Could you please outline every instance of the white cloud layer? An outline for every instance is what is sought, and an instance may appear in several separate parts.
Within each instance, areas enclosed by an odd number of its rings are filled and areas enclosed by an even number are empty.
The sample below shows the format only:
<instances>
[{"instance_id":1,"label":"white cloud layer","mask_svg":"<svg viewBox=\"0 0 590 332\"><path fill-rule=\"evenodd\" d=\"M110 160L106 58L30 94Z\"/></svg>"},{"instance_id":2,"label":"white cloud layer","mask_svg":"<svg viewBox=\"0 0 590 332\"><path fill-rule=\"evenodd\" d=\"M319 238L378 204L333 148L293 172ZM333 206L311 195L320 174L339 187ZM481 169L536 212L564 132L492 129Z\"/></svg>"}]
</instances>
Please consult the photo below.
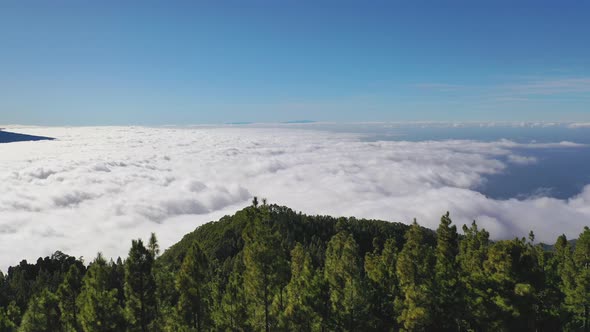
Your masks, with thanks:
<instances>
[{"instance_id":1,"label":"white cloud layer","mask_svg":"<svg viewBox=\"0 0 590 332\"><path fill-rule=\"evenodd\" d=\"M199 128L90 127L86 128L27 128L25 133L58 138L54 141L0 144L0 267L17 264L21 258L32 260L57 250L91 259L100 249L108 256L125 256L132 238L145 237L156 231L163 247L169 246L200 224L231 213L248 204L252 196L257 195L307 213L362 217L408 222L416 217L423 226L436 228L441 214L448 210L459 225L475 219L496 238L524 236L533 228L539 240L551 242L562 233L574 238L590 220L590 186L586 186L580 194L567 200L561 200L537 196L527 199L496 200L488 198L476 191L488 175L502 172L510 163L527 164L539 162L534 158L518 154L515 149L524 147L545 148L570 148L572 144L565 142L550 144L519 144L505 140L489 143L472 141L364 142L356 135L281 128Z\"/></svg>"}]
</instances>

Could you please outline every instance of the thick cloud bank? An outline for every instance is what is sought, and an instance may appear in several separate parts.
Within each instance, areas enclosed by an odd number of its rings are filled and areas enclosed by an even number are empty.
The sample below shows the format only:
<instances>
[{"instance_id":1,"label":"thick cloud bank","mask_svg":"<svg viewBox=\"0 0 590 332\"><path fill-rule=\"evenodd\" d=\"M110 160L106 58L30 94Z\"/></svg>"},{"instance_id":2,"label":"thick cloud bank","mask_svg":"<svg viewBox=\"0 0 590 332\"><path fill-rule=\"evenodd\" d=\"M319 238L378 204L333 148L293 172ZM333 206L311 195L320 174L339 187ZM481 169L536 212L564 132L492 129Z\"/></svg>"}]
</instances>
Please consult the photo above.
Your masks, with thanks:
<instances>
[{"instance_id":1,"label":"thick cloud bank","mask_svg":"<svg viewBox=\"0 0 590 332\"><path fill-rule=\"evenodd\" d=\"M488 175L502 172L510 163L524 165L541 161L515 152L521 148L571 148L571 143L524 145L505 140L489 143L473 141L435 141L413 142L395 141L363 142L358 135L280 128L149 128L93 127L89 128L26 128L27 133L58 138L54 141L0 144L0 267L15 264L22 258L32 259L59 250L78 256L93 257L99 249L109 256L126 255L130 239L157 232L163 247L169 246L200 224L231 213L249 203L252 196L257 195L308 213L363 217L408 222L415 217L425 226L436 228L441 214L449 210L457 223L468 223L475 218L497 238L527 235L529 228L536 231L538 239L552 242L559 233L576 236L590 219L590 185L579 194L567 200L538 197L522 200L496 200L488 198L476 191Z\"/></svg>"}]
</instances>

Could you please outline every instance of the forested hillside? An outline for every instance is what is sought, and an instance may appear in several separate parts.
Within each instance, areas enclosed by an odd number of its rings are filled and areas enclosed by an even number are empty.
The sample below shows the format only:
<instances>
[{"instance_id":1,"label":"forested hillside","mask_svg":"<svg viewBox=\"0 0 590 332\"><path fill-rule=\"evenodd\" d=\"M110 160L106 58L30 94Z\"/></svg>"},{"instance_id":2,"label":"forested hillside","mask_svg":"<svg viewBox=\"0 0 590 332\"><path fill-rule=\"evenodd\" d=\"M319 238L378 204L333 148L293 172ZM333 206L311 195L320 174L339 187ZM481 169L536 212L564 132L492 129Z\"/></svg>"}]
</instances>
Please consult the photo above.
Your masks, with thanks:
<instances>
[{"instance_id":1,"label":"forested hillside","mask_svg":"<svg viewBox=\"0 0 590 332\"><path fill-rule=\"evenodd\" d=\"M552 247L534 243L533 232L526 238L493 242L489 240L489 234L474 223L463 227L460 236L448 213L442 216L437 231L422 228L415 222L411 225L373 220L305 215L280 206L261 204L255 199L252 205L234 214L199 227L161 255L155 234L146 242L133 240L127 258L107 262L100 254L88 264L60 252L31 264L24 261L0 275L0 331L398 331L588 331L590 323L590 228L583 229L574 247L564 236L560 236Z\"/></svg>"}]
</instances>

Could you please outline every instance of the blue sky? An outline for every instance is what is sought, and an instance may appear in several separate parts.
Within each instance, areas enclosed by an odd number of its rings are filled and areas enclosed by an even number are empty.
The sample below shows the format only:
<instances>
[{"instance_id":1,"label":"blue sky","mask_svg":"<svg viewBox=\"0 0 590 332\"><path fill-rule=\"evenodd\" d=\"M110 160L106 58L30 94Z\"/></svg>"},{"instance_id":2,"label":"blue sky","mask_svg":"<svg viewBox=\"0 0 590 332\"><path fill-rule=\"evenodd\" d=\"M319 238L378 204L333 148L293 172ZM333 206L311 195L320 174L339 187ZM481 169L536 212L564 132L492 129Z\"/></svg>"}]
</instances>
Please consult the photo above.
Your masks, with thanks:
<instances>
[{"instance_id":1,"label":"blue sky","mask_svg":"<svg viewBox=\"0 0 590 332\"><path fill-rule=\"evenodd\" d=\"M168 1L0 1L0 123L39 124L43 125L170 124L220 123L243 121L269 122L305 119L331 121L590 121L590 2L542 1Z\"/></svg>"}]
</instances>

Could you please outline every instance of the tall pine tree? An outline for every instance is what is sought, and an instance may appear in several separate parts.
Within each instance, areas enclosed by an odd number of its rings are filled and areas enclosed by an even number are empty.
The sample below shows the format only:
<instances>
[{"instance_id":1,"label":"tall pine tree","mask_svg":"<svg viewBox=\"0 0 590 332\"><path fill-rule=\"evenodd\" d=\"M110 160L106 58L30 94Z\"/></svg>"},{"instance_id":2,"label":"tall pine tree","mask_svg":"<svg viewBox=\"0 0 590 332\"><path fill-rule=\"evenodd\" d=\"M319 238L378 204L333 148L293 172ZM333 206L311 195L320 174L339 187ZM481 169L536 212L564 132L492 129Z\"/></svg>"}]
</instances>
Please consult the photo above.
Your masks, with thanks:
<instances>
[{"instance_id":1,"label":"tall pine tree","mask_svg":"<svg viewBox=\"0 0 590 332\"><path fill-rule=\"evenodd\" d=\"M399 283L396 271L396 266L398 255L398 250L396 242L394 238L386 239L382 252L378 251L377 241L373 241L375 249L373 253L367 253L365 260L365 270L370 281L370 310L374 318L374 322L370 325L377 330L395 330L399 328L397 322L397 317L399 313L395 311L395 302L399 295Z\"/></svg>"},{"instance_id":2,"label":"tall pine tree","mask_svg":"<svg viewBox=\"0 0 590 332\"><path fill-rule=\"evenodd\" d=\"M488 288L486 274L485 276L483 265L487 257L489 245L489 233L484 229L479 229L476 222L474 220L470 227L463 225L463 229L464 237L459 245L459 254L457 258L460 269L460 279L461 285L464 291L463 296L463 300L465 305L464 316L462 325L463 329L472 330L485 330L488 324L489 309L492 305L487 292Z\"/></svg>"},{"instance_id":3,"label":"tall pine tree","mask_svg":"<svg viewBox=\"0 0 590 332\"><path fill-rule=\"evenodd\" d=\"M406 241L399 255L396 266L401 292L401 299L396 303L401 313L397 320L402 326L402 330L411 331L424 331L431 327L433 322L433 259L432 249L425 241L424 236L424 232L415 220L405 235Z\"/></svg>"},{"instance_id":4,"label":"tall pine tree","mask_svg":"<svg viewBox=\"0 0 590 332\"><path fill-rule=\"evenodd\" d=\"M254 207L255 216L244 231L243 236L245 242L243 259L245 267L244 282L246 295L251 302L249 306L249 314L250 324L257 330L271 331L278 324L278 317L271 315L271 305L274 298L283 288L282 279L282 274L287 265L279 238L270 225L268 206Z\"/></svg>"},{"instance_id":5,"label":"tall pine tree","mask_svg":"<svg viewBox=\"0 0 590 332\"><path fill-rule=\"evenodd\" d=\"M62 283L59 287L57 293L61 315L62 327L65 332L75 331L79 331L80 328L78 322L78 311L77 299L80 293L82 285L82 273L76 264L72 264L66 274Z\"/></svg>"},{"instance_id":6,"label":"tall pine tree","mask_svg":"<svg viewBox=\"0 0 590 332\"><path fill-rule=\"evenodd\" d=\"M457 257L459 250L458 233L455 225L451 225L452 221L448 212L441 219L437 232L437 243L435 251L435 256L436 260L434 286L436 290L434 319L437 323L437 328L442 331L454 331L459 329L464 308L461 302L462 298L460 291Z\"/></svg>"},{"instance_id":7,"label":"tall pine tree","mask_svg":"<svg viewBox=\"0 0 590 332\"><path fill-rule=\"evenodd\" d=\"M152 324L156 317L156 285L153 273L154 255L144 246L142 240L132 240L132 246L125 264L125 284L124 288L125 298L125 313L130 331L137 331L146 332L153 329Z\"/></svg>"},{"instance_id":8,"label":"tall pine tree","mask_svg":"<svg viewBox=\"0 0 590 332\"><path fill-rule=\"evenodd\" d=\"M295 247L291 252L291 278L287 288L287 301L284 313L284 320L283 327L288 330L307 331L311 331L313 326L317 324L319 319L313 308L312 304L315 300L313 296L313 278L314 270L312 264L311 257L300 243L297 243Z\"/></svg>"},{"instance_id":9,"label":"tall pine tree","mask_svg":"<svg viewBox=\"0 0 590 332\"><path fill-rule=\"evenodd\" d=\"M574 315L580 323L580 326L583 331L590 331L590 229L587 225L577 240L573 254L573 258L577 272L575 279L575 291L570 296Z\"/></svg>"},{"instance_id":10,"label":"tall pine tree","mask_svg":"<svg viewBox=\"0 0 590 332\"><path fill-rule=\"evenodd\" d=\"M324 273L329 285L331 309L331 316L334 329L341 330L353 331L361 327L360 323L365 313L366 303L366 299L363 293L364 288L361 277L361 263L359 259L358 245L350 233L342 231L333 236L327 247Z\"/></svg>"},{"instance_id":11,"label":"tall pine tree","mask_svg":"<svg viewBox=\"0 0 590 332\"><path fill-rule=\"evenodd\" d=\"M110 287L110 273L111 268L100 253L91 264L83 280L82 290L79 296L78 302L79 310L79 322L84 332L102 332L115 331L124 329L123 324L123 312L117 297L118 289Z\"/></svg>"},{"instance_id":12,"label":"tall pine tree","mask_svg":"<svg viewBox=\"0 0 590 332\"><path fill-rule=\"evenodd\" d=\"M52 332L60 330L60 314L57 296L45 288L41 293L33 297L29 303L27 310L23 316L21 324L18 330L20 332Z\"/></svg>"},{"instance_id":13,"label":"tall pine tree","mask_svg":"<svg viewBox=\"0 0 590 332\"><path fill-rule=\"evenodd\" d=\"M221 302L214 314L215 325L219 330L231 331L250 330L248 323L248 305L244 289L244 280L243 275L245 269L242 258L238 256L233 265L233 268L230 274L224 291L221 297Z\"/></svg>"},{"instance_id":14,"label":"tall pine tree","mask_svg":"<svg viewBox=\"0 0 590 332\"><path fill-rule=\"evenodd\" d=\"M175 285L179 294L179 298L177 306L177 311L183 325L186 327L194 329L199 332L204 331L209 329L211 320L209 307L211 302L210 295L209 282L211 273L209 260L199 245L195 241L188 251L178 272Z\"/></svg>"}]
</instances>

